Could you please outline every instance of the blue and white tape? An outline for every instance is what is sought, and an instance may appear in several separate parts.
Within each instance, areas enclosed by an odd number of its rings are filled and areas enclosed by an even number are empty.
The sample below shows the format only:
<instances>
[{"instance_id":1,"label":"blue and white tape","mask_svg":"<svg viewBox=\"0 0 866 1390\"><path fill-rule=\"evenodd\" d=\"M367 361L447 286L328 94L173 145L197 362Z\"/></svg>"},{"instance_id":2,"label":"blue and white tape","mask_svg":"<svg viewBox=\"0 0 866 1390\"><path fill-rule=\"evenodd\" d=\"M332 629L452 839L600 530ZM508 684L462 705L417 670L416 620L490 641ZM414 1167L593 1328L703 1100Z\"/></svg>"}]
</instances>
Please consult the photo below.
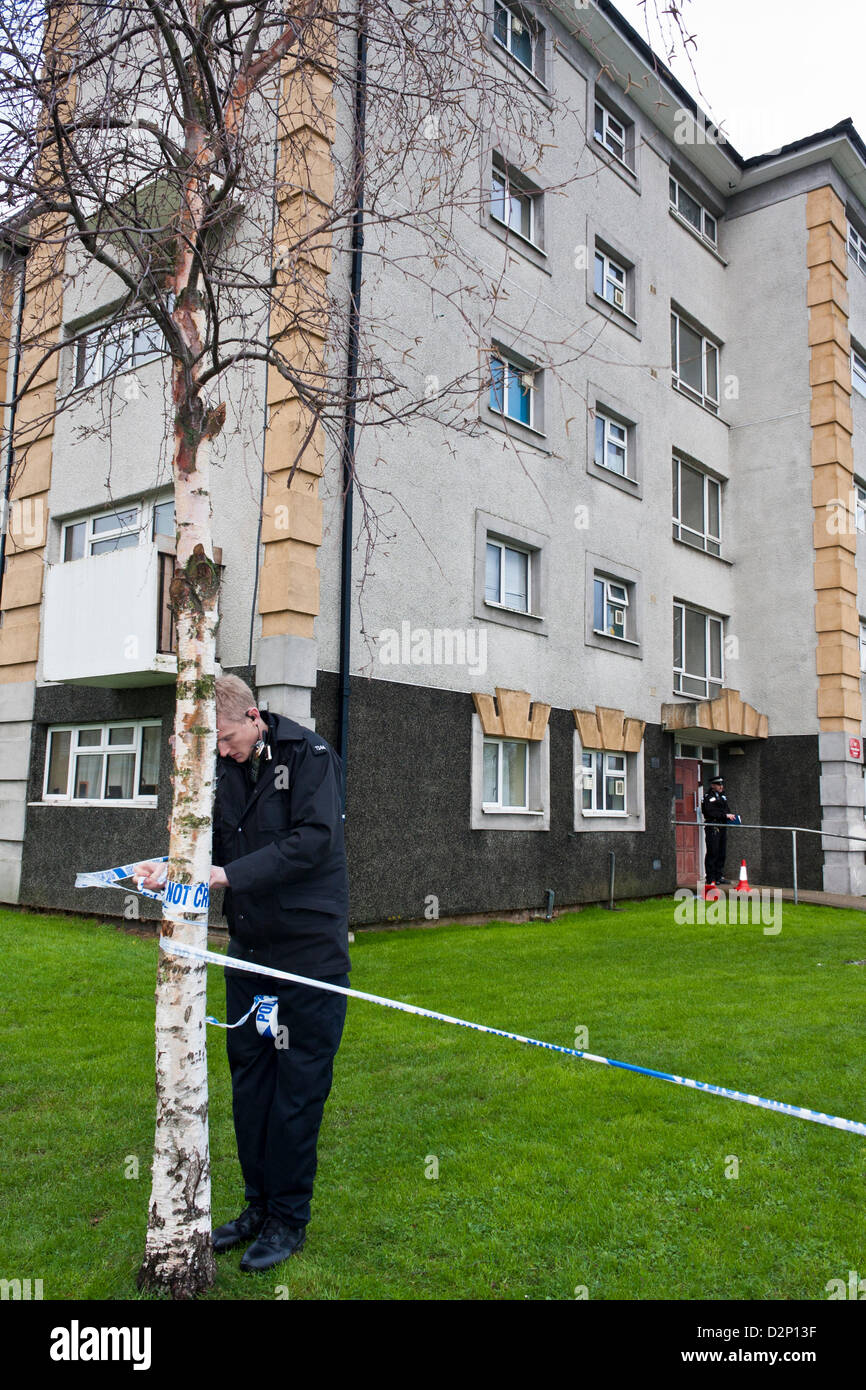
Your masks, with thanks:
<instances>
[{"instance_id":1,"label":"blue and white tape","mask_svg":"<svg viewBox=\"0 0 866 1390\"><path fill-rule=\"evenodd\" d=\"M223 1023L211 1016L207 1016L205 1021L210 1024L225 1029L232 1029L242 1026L255 1010L256 1015L255 1019L256 1029L260 1035L274 1038L278 1037L278 996L264 995L256 995L250 1008L235 1024Z\"/></svg>"},{"instance_id":2,"label":"blue and white tape","mask_svg":"<svg viewBox=\"0 0 866 1390\"><path fill-rule=\"evenodd\" d=\"M189 945L161 936L160 944L166 952L217 965L341 994L399 1010L576 1057L582 1060L632 1072L728 1099L823 1125L866 1136L866 1124L716 1085L546 1042L511 1032L486 1026L403 1002L279 970Z\"/></svg>"},{"instance_id":3,"label":"blue and white tape","mask_svg":"<svg viewBox=\"0 0 866 1390\"><path fill-rule=\"evenodd\" d=\"M866 1136L866 1124L767 1098L558 1045L469 1021L417 1006L246 961L186 944L161 935L159 944L167 953L344 995L401 1011L535 1046L588 1061L650 1077L756 1107L845 1131ZM75 887L107 886L120 887L120 880L132 878L135 864L110 869L77 874ZM235 1025L224 1025L209 1016L206 1021L220 1027L236 1027L245 1022L256 1007L260 1006L256 1019L258 1031L264 1036L277 1036L277 1008L263 1013L261 1027L259 1014L264 1001L277 1003L275 996L256 996L250 1010ZM167 909L165 914L180 924L201 930L201 922L188 922ZM131 891L162 901L164 895L138 887ZM150 862L167 862L165 856Z\"/></svg>"},{"instance_id":4,"label":"blue and white tape","mask_svg":"<svg viewBox=\"0 0 866 1390\"><path fill-rule=\"evenodd\" d=\"M143 879L135 880L135 886L126 885L121 891L130 891L163 903L164 915L174 920L179 920L179 913L186 912L206 913L209 908L209 884L186 884L167 878L167 869L162 871L161 880L165 886L159 891L142 888ZM104 870L85 872L76 875L75 887L104 887L121 888L124 880L132 879L137 864L130 864ZM146 862L167 864L167 856L158 856Z\"/></svg>"}]
</instances>

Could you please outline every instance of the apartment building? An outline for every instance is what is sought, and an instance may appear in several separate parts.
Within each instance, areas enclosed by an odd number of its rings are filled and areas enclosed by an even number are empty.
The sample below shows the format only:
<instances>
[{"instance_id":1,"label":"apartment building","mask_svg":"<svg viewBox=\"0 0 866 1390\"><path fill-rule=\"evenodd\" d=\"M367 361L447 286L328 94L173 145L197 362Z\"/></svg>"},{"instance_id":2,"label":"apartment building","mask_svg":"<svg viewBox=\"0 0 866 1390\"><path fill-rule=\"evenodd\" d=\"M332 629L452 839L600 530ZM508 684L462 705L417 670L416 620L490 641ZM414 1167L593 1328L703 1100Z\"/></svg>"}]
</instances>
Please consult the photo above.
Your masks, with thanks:
<instances>
[{"instance_id":1,"label":"apartment building","mask_svg":"<svg viewBox=\"0 0 866 1390\"><path fill-rule=\"evenodd\" d=\"M479 349L418 283L410 291L380 259L366 266L362 301L419 326L414 378L420 389L447 363L481 364L471 429L447 440L427 421L409 435L363 430L357 468L399 516L365 565L362 515L345 544L340 450L319 432L287 494L281 493L298 428L291 398L262 374L251 399L231 396L224 455L214 474L214 534L223 573L218 661L254 683L264 704L313 726L347 750L346 824L354 923L517 910L540 912L606 897L613 856L618 895L650 896L696 881L703 859L696 819L701 787L720 769L744 823L825 831L799 839L800 886L866 892L861 676L866 654L866 450L866 148L849 121L757 158L740 158L612 5L489 3L488 61L508 68L542 105L561 92L582 117L531 171L518 166L501 131L478 156L483 213L461 224L462 257L500 268L504 288ZM74 872L164 852L169 804L168 747L176 665L167 595L174 535L170 480L141 442L158 439L159 345L142 329L109 352L80 346L39 389L81 390L80 411L58 417L12 490L0 633L0 900L106 912L105 894L73 891ZM728 870L747 854L752 882L791 883L791 836L778 830L731 832ZM113 422L111 440L80 441L88 388L120 366L145 384ZM83 305L64 303L63 325L81 325ZM274 510L288 499L288 525L277 529ZM4 306L12 343L19 305ZM335 257L332 277L347 277L346 258ZM329 155L329 133L309 132Z\"/></svg>"}]
</instances>

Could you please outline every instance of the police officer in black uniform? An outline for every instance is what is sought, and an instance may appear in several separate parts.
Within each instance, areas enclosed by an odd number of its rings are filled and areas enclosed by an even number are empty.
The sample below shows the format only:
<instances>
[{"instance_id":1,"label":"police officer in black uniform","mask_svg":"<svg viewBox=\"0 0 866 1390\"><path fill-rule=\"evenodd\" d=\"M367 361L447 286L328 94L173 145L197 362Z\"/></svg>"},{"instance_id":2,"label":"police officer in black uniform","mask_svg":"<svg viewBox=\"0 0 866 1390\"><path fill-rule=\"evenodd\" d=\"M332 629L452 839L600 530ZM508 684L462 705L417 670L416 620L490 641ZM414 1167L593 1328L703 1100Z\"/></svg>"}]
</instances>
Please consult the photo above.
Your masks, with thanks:
<instances>
[{"instance_id":1,"label":"police officer in black uniform","mask_svg":"<svg viewBox=\"0 0 866 1390\"><path fill-rule=\"evenodd\" d=\"M321 736L281 715L259 711L249 688L238 677L226 676L216 681L218 765L214 814L213 887L225 886L224 912L230 927L229 955L347 987L348 983L348 883L341 804L342 760ZM253 1014L242 1026L227 1031L235 1129L247 1205L239 1217L214 1231L214 1247L217 1253L256 1237L241 1259L242 1270L265 1270L285 1259L304 1245L317 1162L317 1139L346 1015L346 996L226 968L226 1011L230 1023L244 1016L258 994L278 997L276 1037L259 1035Z\"/></svg>"},{"instance_id":2,"label":"police officer in black uniform","mask_svg":"<svg viewBox=\"0 0 866 1390\"><path fill-rule=\"evenodd\" d=\"M701 805L702 813L706 825L705 832L706 847L705 860L705 879L707 883L724 883L728 881L724 876L727 834L726 823L737 819L730 809L724 790L724 780L720 775L711 779L708 793L703 797Z\"/></svg>"}]
</instances>

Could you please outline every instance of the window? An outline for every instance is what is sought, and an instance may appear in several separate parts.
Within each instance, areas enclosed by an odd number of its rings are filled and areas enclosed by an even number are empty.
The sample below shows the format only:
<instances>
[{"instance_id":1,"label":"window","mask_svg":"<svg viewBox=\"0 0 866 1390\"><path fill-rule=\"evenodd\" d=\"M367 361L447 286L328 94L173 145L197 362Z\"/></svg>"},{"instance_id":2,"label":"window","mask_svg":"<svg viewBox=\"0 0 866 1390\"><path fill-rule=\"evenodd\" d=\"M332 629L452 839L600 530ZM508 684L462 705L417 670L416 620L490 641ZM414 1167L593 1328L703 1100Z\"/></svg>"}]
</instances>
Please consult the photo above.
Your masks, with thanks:
<instances>
[{"instance_id":1,"label":"window","mask_svg":"<svg viewBox=\"0 0 866 1390\"><path fill-rule=\"evenodd\" d=\"M54 727L48 730L44 799L83 804L133 804L140 802L154 806L158 794L161 724L156 721L129 721L102 725Z\"/></svg>"},{"instance_id":2,"label":"window","mask_svg":"<svg viewBox=\"0 0 866 1390\"><path fill-rule=\"evenodd\" d=\"M106 320L94 326L74 344L74 362L73 383L74 389L85 389L122 370L128 371L139 367L161 355L165 350L165 340L161 329L148 317L130 320Z\"/></svg>"},{"instance_id":3,"label":"window","mask_svg":"<svg viewBox=\"0 0 866 1390\"><path fill-rule=\"evenodd\" d=\"M536 195L518 185L504 167L494 162L492 174L491 216L504 225L530 242L536 242Z\"/></svg>"},{"instance_id":4,"label":"window","mask_svg":"<svg viewBox=\"0 0 866 1390\"><path fill-rule=\"evenodd\" d=\"M506 738L486 735L477 712L472 718L471 828L475 830L510 831L547 831L550 825L550 733L546 728L543 739Z\"/></svg>"},{"instance_id":5,"label":"window","mask_svg":"<svg viewBox=\"0 0 866 1390\"><path fill-rule=\"evenodd\" d=\"M627 586L623 583L599 577L594 579L594 605L593 626L595 631L615 638L625 638L629 626L628 619L629 599Z\"/></svg>"},{"instance_id":6,"label":"window","mask_svg":"<svg viewBox=\"0 0 866 1390\"><path fill-rule=\"evenodd\" d=\"M535 19L517 8L494 1L493 37L496 42L524 67L540 80L544 81L544 30Z\"/></svg>"},{"instance_id":7,"label":"window","mask_svg":"<svg viewBox=\"0 0 866 1390\"><path fill-rule=\"evenodd\" d=\"M856 348L852 348L851 366L853 387L862 394L866 395L866 357L860 352Z\"/></svg>"},{"instance_id":8,"label":"window","mask_svg":"<svg viewBox=\"0 0 866 1390\"><path fill-rule=\"evenodd\" d=\"M153 511L153 537L166 536L174 540L176 535L175 512L173 499L165 502L155 503Z\"/></svg>"},{"instance_id":9,"label":"window","mask_svg":"<svg viewBox=\"0 0 866 1390\"><path fill-rule=\"evenodd\" d=\"M677 602L674 606L674 691L680 694L697 696L703 699L713 699L721 692L723 678L722 663L723 624L722 619Z\"/></svg>"},{"instance_id":10,"label":"window","mask_svg":"<svg viewBox=\"0 0 866 1390\"><path fill-rule=\"evenodd\" d=\"M866 237L862 236L849 222L848 227L848 252L862 271L866 274Z\"/></svg>"},{"instance_id":11,"label":"window","mask_svg":"<svg viewBox=\"0 0 866 1390\"><path fill-rule=\"evenodd\" d=\"M715 248L717 243L717 220L674 178L670 176L669 184L670 205L702 238Z\"/></svg>"},{"instance_id":12,"label":"window","mask_svg":"<svg viewBox=\"0 0 866 1390\"><path fill-rule=\"evenodd\" d=\"M536 430L538 413L536 398L541 374L537 369L519 366L503 357L494 354L491 358L490 410Z\"/></svg>"},{"instance_id":13,"label":"window","mask_svg":"<svg viewBox=\"0 0 866 1390\"><path fill-rule=\"evenodd\" d=\"M866 671L866 622L860 618L859 629L859 641L860 667L861 673Z\"/></svg>"},{"instance_id":14,"label":"window","mask_svg":"<svg viewBox=\"0 0 866 1390\"><path fill-rule=\"evenodd\" d=\"M713 412L718 414L719 394L719 350L716 344L681 318L677 312L671 312L671 336L673 383L675 387Z\"/></svg>"},{"instance_id":15,"label":"window","mask_svg":"<svg viewBox=\"0 0 866 1390\"><path fill-rule=\"evenodd\" d=\"M642 832L646 829L645 806L644 745L634 752L626 752L621 748L584 747L579 732L576 728L573 745L573 809L574 829L578 832Z\"/></svg>"},{"instance_id":16,"label":"window","mask_svg":"<svg viewBox=\"0 0 866 1390\"><path fill-rule=\"evenodd\" d=\"M623 164L627 164L627 125L616 117L600 101L596 101L594 108L594 137L600 143Z\"/></svg>"},{"instance_id":17,"label":"window","mask_svg":"<svg viewBox=\"0 0 866 1390\"><path fill-rule=\"evenodd\" d=\"M136 505L100 514L64 526L61 555L64 562L138 546L139 540L140 508Z\"/></svg>"},{"instance_id":18,"label":"window","mask_svg":"<svg viewBox=\"0 0 866 1390\"><path fill-rule=\"evenodd\" d=\"M474 615L484 625L492 623L540 635L547 635L547 625L544 615L549 537L504 518L478 509L475 515L474 589Z\"/></svg>"},{"instance_id":19,"label":"window","mask_svg":"<svg viewBox=\"0 0 866 1390\"><path fill-rule=\"evenodd\" d=\"M595 417L595 463L623 477L631 476L629 470L628 426L597 411Z\"/></svg>"},{"instance_id":20,"label":"window","mask_svg":"<svg viewBox=\"0 0 866 1390\"><path fill-rule=\"evenodd\" d=\"M595 274L594 285L595 293L605 299L619 309L625 311L626 307L626 296L627 274L626 268L620 265L605 253L597 250L595 254Z\"/></svg>"},{"instance_id":21,"label":"window","mask_svg":"<svg viewBox=\"0 0 866 1390\"><path fill-rule=\"evenodd\" d=\"M528 754L529 746L528 741L484 738L484 772L483 809L522 811L528 810Z\"/></svg>"},{"instance_id":22,"label":"window","mask_svg":"<svg viewBox=\"0 0 866 1390\"><path fill-rule=\"evenodd\" d=\"M509 546L497 540L488 539L486 546L486 574L485 597L486 602L528 613L531 609L531 569L529 552Z\"/></svg>"},{"instance_id":23,"label":"window","mask_svg":"<svg viewBox=\"0 0 866 1390\"><path fill-rule=\"evenodd\" d=\"M862 485L855 482L855 505L856 527L857 531L866 532L866 488Z\"/></svg>"},{"instance_id":24,"label":"window","mask_svg":"<svg viewBox=\"0 0 866 1390\"><path fill-rule=\"evenodd\" d=\"M674 454L673 461L672 506L674 538L718 556L721 551L720 516L721 483Z\"/></svg>"},{"instance_id":25,"label":"window","mask_svg":"<svg viewBox=\"0 0 866 1390\"><path fill-rule=\"evenodd\" d=\"M627 815L626 755L592 751L583 751L582 756L582 810L584 815Z\"/></svg>"}]
</instances>

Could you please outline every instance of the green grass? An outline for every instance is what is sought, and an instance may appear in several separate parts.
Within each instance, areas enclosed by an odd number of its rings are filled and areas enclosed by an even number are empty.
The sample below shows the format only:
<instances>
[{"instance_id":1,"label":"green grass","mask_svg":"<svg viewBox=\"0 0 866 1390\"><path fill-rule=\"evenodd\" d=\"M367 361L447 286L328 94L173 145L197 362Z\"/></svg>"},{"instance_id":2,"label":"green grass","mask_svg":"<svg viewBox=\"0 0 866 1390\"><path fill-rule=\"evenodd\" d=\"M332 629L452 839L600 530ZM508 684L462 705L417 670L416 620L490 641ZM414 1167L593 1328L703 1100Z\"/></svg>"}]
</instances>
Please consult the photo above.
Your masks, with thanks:
<instances>
[{"instance_id":1,"label":"green grass","mask_svg":"<svg viewBox=\"0 0 866 1390\"><path fill-rule=\"evenodd\" d=\"M634 1075L352 1000L319 1143L319 1171L306 1250L286 1264L258 1277L239 1272L240 1249L220 1257L213 1299L270 1299L284 1285L293 1299L571 1299L582 1284L591 1299L826 1299L826 1281L866 1268L863 1138ZM770 938L757 926L677 926L671 900L626 904L619 914L593 909L547 922L360 934L353 948L353 986L563 1045L573 1045L576 1025L587 1027L589 1051L866 1121L862 1026L865 966L845 963L866 957L865 918L861 913L785 904L782 933ZM43 1278L45 1298L133 1298L145 1231L153 1125L153 997L157 944L94 921L5 912L0 917L6 975L2 1021L2 1276ZM233 1217L244 1203L235 1150L223 1034L210 1030L211 1138L215 1221ZM212 969L209 1007L225 1017L221 970ZM739 1178L724 1177L730 1155L739 1159ZM428 1156L438 1158L439 1178L425 1178ZM139 1178L125 1177L130 1155L138 1160Z\"/></svg>"}]
</instances>

